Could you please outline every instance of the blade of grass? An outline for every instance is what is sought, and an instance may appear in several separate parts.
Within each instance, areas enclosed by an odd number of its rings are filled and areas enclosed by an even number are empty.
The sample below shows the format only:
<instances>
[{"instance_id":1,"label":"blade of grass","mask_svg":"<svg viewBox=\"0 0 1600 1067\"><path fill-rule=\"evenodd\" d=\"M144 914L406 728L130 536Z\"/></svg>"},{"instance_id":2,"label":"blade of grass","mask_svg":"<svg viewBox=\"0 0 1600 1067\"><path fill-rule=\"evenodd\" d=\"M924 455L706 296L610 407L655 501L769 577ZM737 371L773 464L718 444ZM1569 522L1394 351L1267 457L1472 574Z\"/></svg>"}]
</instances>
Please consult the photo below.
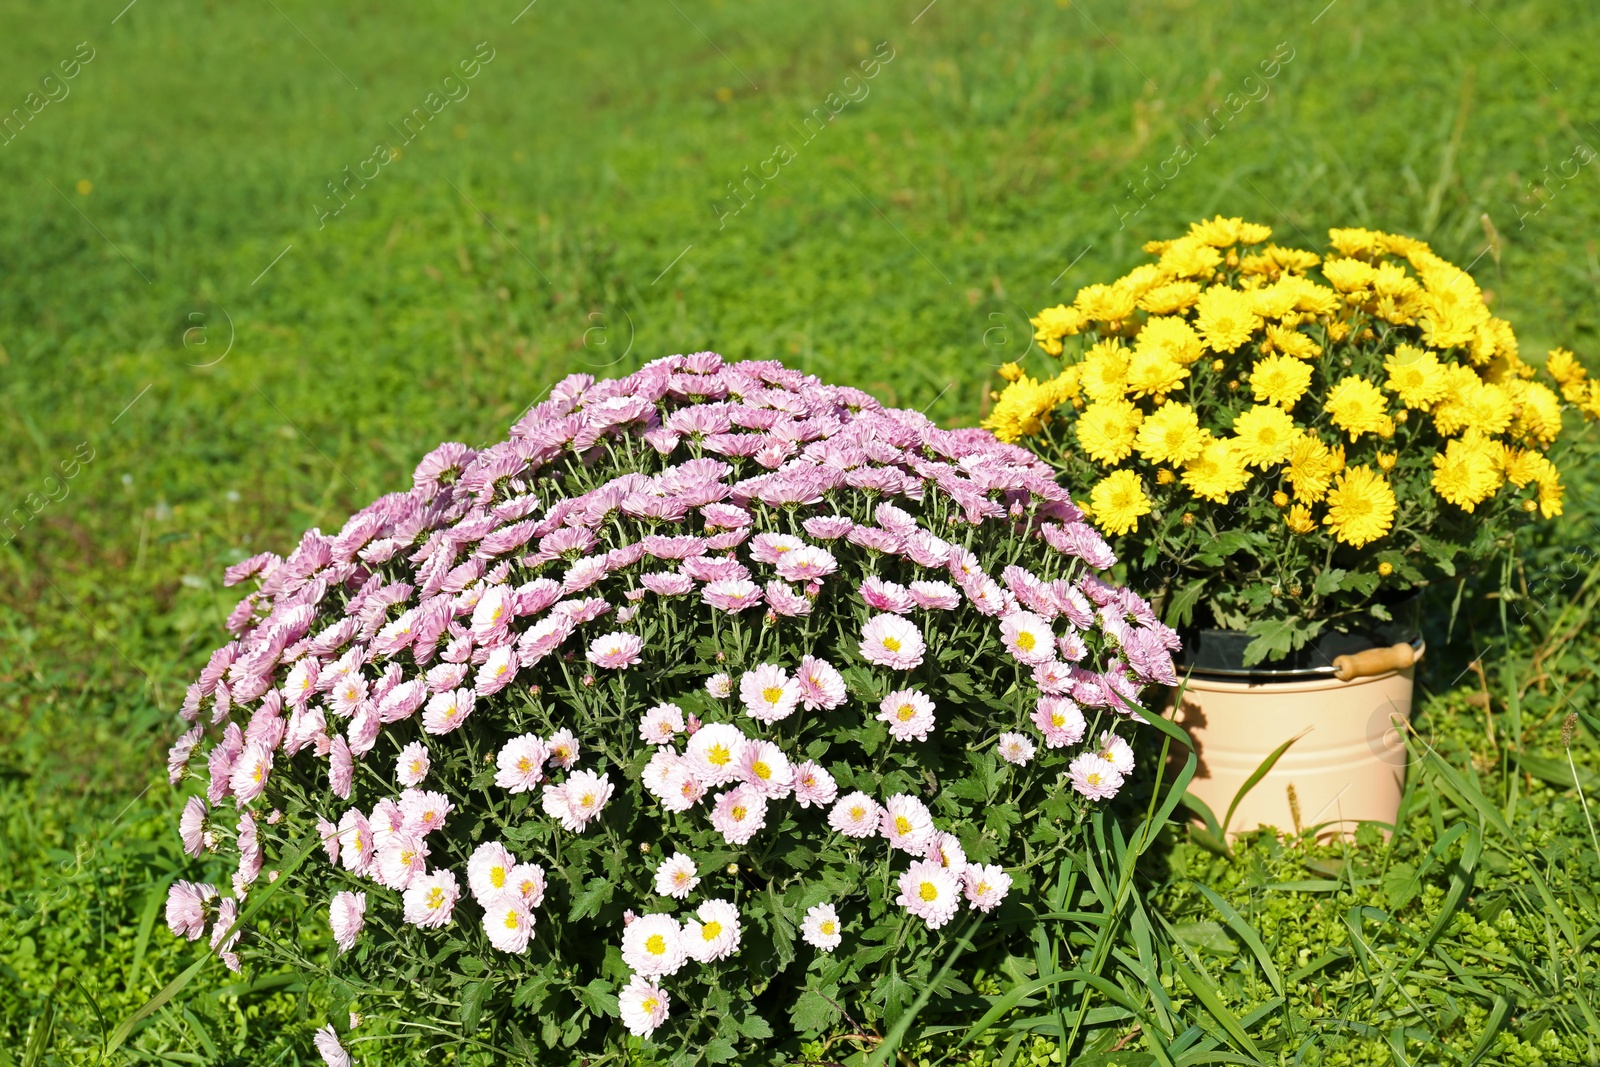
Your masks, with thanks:
<instances>
[{"instance_id":1,"label":"blade of grass","mask_svg":"<svg viewBox=\"0 0 1600 1067\"><path fill-rule=\"evenodd\" d=\"M38 1067L48 1047L54 1031L56 1009L53 995L44 1005L36 1020L34 1030L23 1052L21 1067Z\"/></svg>"},{"instance_id":2,"label":"blade of grass","mask_svg":"<svg viewBox=\"0 0 1600 1067\"><path fill-rule=\"evenodd\" d=\"M1218 995L1213 982L1203 980L1182 964L1174 961L1174 970L1178 976L1213 1017L1233 1039L1249 1053L1254 1063L1263 1064L1271 1063L1244 1029L1240 1021L1227 1007Z\"/></svg>"},{"instance_id":3,"label":"blade of grass","mask_svg":"<svg viewBox=\"0 0 1600 1067\"><path fill-rule=\"evenodd\" d=\"M139 1023L164 1005L180 992L216 957L206 952L144 1005L122 1022L112 1034L105 1051L107 1058L116 1051L128 1038ZM316 835L312 833L280 868L280 877L252 893L249 902L231 928L237 929L249 921L271 898L278 887L288 883L292 874L320 843Z\"/></svg>"},{"instance_id":4,"label":"blade of grass","mask_svg":"<svg viewBox=\"0 0 1600 1067\"><path fill-rule=\"evenodd\" d=\"M902 1013L894 1026L866 1061L866 1067L882 1067L896 1051L918 1015L931 998L935 989L940 988L958 960L972 945L972 940L982 921L981 916L976 916L968 925L953 947L940 969L930 982L926 984L906 1011Z\"/></svg>"},{"instance_id":5,"label":"blade of grass","mask_svg":"<svg viewBox=\"0 0 1600 1067\"><path fill-rule=\"evenodd\" d=\"M1196 881L1192 884L1220 914L1229 928L1233 930L1251 951L1269 983L1280 998L1286 995L1281 977L1258 933L1225 899L1208 887Z\"/></svg>"},{"instance_id":6,"label":"blade of grass","mask_svg":"<svg viewBox=\"0 0 1600 1067\"><path fill-rule=\"evenodd\" d=\"M1222 834L1224 841L1231 824L1233 815L1242 801L1271 770L1293 744L1306 735L1306 730L1289 739L1268 755L1246 780L1232 800L1222 821Z\"/></svg>"},{"instance_id":7,"label":"blade of grass","mask_svg":"<svg viewBox=\"0 0 1600 1067\"><path fill-rule=\"evenodd\" d=\"M1441 777L1450 789L1463 800L1463 806L1476 810L1485 821L1509 840L1515 836L1503 813L1489 801L1487 797L1460 772L1441 757L1436 750L1429 746L1426 761L1427 767Z\"/></svg>"},{"instance_id":8,"label":"blade of grass","mask_svg":"<svg viewBox=\"0 0 1600 1067\"><path fill-rule=\"evenodd\" d=\"M140 971L148 946L156 918L169 889L176 876L175 875L155 884L142 912L137 932L133 955L126 986L131 991L136 990Z\"/></svg>"},{"instance_id":9,"label":"blade of grass","mask_svg":"<svg viewBox=\"0 0 1600 1067\"><path fill-rule=\"evenodd\" d=\"M1467 1060L1468 1067L1476 1064L1488 1054L1491 1046L1509 1014L1511 1005L1503 996L1496 995L1489 1015L1484 1025L1484 1029Z\"/></svg>"}]
</instances>

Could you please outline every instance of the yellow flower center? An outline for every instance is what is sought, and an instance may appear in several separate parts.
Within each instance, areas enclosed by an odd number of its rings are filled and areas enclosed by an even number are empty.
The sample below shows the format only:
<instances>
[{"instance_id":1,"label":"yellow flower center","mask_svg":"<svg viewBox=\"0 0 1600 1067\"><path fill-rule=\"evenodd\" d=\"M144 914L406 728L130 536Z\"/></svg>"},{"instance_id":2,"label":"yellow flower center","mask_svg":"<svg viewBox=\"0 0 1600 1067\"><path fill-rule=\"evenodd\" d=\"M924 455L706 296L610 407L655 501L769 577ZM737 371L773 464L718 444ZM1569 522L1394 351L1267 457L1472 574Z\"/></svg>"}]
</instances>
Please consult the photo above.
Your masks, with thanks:
<instances>
[{"instance_id":1,"label":"yellow flower center","mask_svg":"<svg viewBox=\"0 0 1600 1067\"><path fill-rule=\"evenodd\" d=\"M503 866L497 865L491 868L489 877L492 885L496 888L501 888L504 886L506 877L506 870Z\"/></svg>"},{"instance_id":2,"label":"yellow flower center","mask_svg":"<svg viewBox=\"0 0 1600 1067\"><path fill-rule=\"evenodd\" d=\"M865 810L862 806L858 805L850 808L849 815L853 821L860 821L864 819L866 814Z\"/></svg>"},{"instance_id":3,"label":"yellow flower center","mask_svg":"<svg viewBox=\"0 0 1600 1067\"><path fill-rule=\"evenodd\" d=\"M593 805L596 799L594 792L589 792L581 795L580 802L580 807L588 807Z\"/></svg>"},{"instance_id":4,"label":"yellow flower center","mask_svg":"<svg viewBox=\"0 0 1600 1067\"><path fill-rule=\"evenodd\" d=\"M767 780L771 778L771 770L767 763L759 760L752 763L752 771L755 776L763 780Z\"/></svg>"},{"instance_id":5,"label":"yellow flower center","mask_svg":"<svg viewBox=\"0 0 1600 1067\"><path fill-rule=\"evenodd\" d=\"M517 769L524 774L532 772L532 762L528 757L524 756L517 762Z\"/></svg>"},{"instance_id":6,"label":"yellow flower center","mask_svg":"<svg viewBox=\"0 0 1600 1067\"><path fill-rule=\"evenodd\" d=\"M824 920L819 927L820 932L826 936L832 936L835 932L837 928L836 924L830 920Z\"/></svg>"},{"instance_id":7,"label":"yellow flower center","mask_svg":"<svg viewBox=\"0 0 1600 1067\"><path fill-rule=\"evenodd\" d=\"M1031 632L1023 631L1016 638L1015 642L1018 647L1025 651L1032 651L1036 646L1037 642L1035 637Z\"/></svg>"},{"instance_id":8,"label":"yellow flower center","mask_svg":"<svg viewBox=\"0 0 1600 1067\"><path fill-rule=\"evenodd\" d=\"M747 807L743 805L735 805L731 810L731 815L735 821L743 821L746 817L748 813Z\"/></svg>"},{"instance_id":9,"label":"yellow flower center","mask_svg":"<svg viewBox=\"0 0 1600 1067\"><path fill-rule=\"evenodd\" d=\"M644 1012L648 1014L653 1014L658 1008L659 1002L655 997L651 996L645 998L641 1003L641 1007Z\"/></svg>"},{"instance_id":10,"label":"yellow flower center","mask_svg":"<svg viewBox=\"0 0 1600 1067\"><path fill-rule=\"evenodd\" d=\"M770 686L762 690L762 696L765 701L770 704L775 704L779 702L783 695L782 687Z\"/></svg>"},{"instance_id":11,"label":"yellow flower center","mask_svg":"<svg viewBox=\"0 0 1600 1067\"><path fill-rule=\"evenodd\" d=\"M507 930L515 930L520 928L520 918L517 912L513 910L508 910L505 915L504 920L504 925Z\"/></svg>"},{"instance_id":12,"label":"yellow flower center","mask_svg":"<svg viewBox=\"0 0 1600 1067\"><path fill-rule=\"evenodd\" d=\"M922 900L928 902L936 900L939 895L938 887L930 881L924 881L919 888L919 895Z\"/></svg>"},{"instance_id":13,"label":"yellow flower center","mask_svg":"<svg viewBox=\"0 0 1600 1067\"><path fill-rule=\"evenodd\" d=\"M645 950L651 954L659 956L665 953L667 947L665 938L660 934L653 934L645 941Z\"/></svg>"},{"instance_id":14,"label":"yellow flower center","mask_svg":"<svg viewBox=\"0 0 1600 1067\"><path fill-rule=\"evenodd\" d=\"M427 907L431 910L436 910L443 906L445 895L441 887L434 887L429 893L426 899Z\"/></svg>"},{"instance_id":15,"label":"yellow flower center","mask_svg":"<svg viewBox=\"0 0 1600 1067\"><path fill-rule=\"evenodd\" d=\"M725 766L731 759L731 752L724 746L718 744L712 746L708 752L706 757L708 762L715 766Z\"/></svg>"},{"instance_id":16,"label":"yellow flower center","mask_svg":"<svg viewBox=\"0 0 1600 1067\"><path fill-rule=\"evenodd\" d=\"M702 928L702 936L703 940L708 942L713 941L719 936L722 928L720 922L713 920L704 924Z\"/></svg>"},{"instance_id":17,"label":"yellow flower center","mask_svg":"<svg viewBox=\"0 0 1600 1067\"><path fill-rule=\"evenodd\" d=\"M1098 786L1102 783L1103 779L1099 772L1092 772L1086 776L1086 783L1092 786Z\"/></svg>"},{"instance_id":18,"label":"yellow flower center","mask_svg":"<svg viewBox=\"0 0 1600 1067\"><path fill-rule=\"evenodd\" d=\"M901 648L901 642L896 638L891 636L883 638L883 644L886 649L891 652L898 652Z\"/></svg>"},{"instance_id":19,"label":"yellow flower center","mask_svg":"<svg viewBox=\"0 0 1600 1067\"><path fill-rule=\"evenodd\" d=\"M897 712L897 717L900 722L909 722L915 715L916 708L911 703L905 703L900 706Z\"/></svg>"},{"instance_id":20,"label":"yellow flower center","mask_svg":"<svg viewBox=\"0 0 1600 1067\"><path fill-rule=\"evenodd\" d=\"M1052 712L1051 719L1052 726L1059 728L1064 727L1066 719L1060 712Z\"/></svg>"},{"instance_id":21,"label":"yellow flower center","mask_svg":"<svg viewBox=\"0 0 1600 1067\"><path fill-rule=\"evenodd\" d=\"M905 816L901 815L897 815L894 821L894 825L896 832L903 835L909 833L913 827L911 821Z\"/></svg>"}]
</instances>

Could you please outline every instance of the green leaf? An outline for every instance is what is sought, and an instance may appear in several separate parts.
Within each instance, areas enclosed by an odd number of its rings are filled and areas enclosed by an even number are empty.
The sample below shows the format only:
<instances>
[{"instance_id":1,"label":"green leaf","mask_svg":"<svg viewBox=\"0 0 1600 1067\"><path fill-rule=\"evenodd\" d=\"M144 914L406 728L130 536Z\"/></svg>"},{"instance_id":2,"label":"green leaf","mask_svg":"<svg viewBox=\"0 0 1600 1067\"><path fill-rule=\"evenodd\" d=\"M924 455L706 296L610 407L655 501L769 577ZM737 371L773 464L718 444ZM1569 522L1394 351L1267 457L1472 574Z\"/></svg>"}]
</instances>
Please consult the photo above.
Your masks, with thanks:
<instances>
[{"instance_id":1,"label":"green leaf","mask_svg":"<svg viewBox=\"0 0 1600 1067\"><path fill-rule=\"evenodd\" d=\"M464 1032L469 1033L475 1032L478 1028L484 1000L492 985L490 981L477 981L469 984L464 988L460 1004L459 1017Z\"/></svg>"},{"instance_id":2,"label":"green leaf","mask_svg":"<svg viewBox=\"0 0 1600 1067\"><path fill-rule=\"evenodd\" d=\"M1316 597L1327 597L1341 588L1341 582L1345 577L1347 573L1343 568L1329 567L1317 575L1312 587L1312 594Z\"/></svg>"},{"instance_id":3,"label":"green leaf","mask_svg":"<svg viewBox=\"0 0 1600 1067\"><path fill-rule=\"evenodd\" d=\"M1519 754L1515 757L1520 767L1529 774L1552 785L1565 789L1572 789L1580 786L1585 790L1593 790L1600 786L1600 778L1593 774L1580 771L1578 777L1573 774L1574 767L1564 761Z\"/></svg>"},{"instance_id":4,"label":"green leaf","mask_svg":"<svg viewBox=\"0 0 1600 1067\"><path fill-rule=\"evenodd\" d=\"M707 1063L715 1064L729 1062L733 1060L737 1054L736 1046L731 1039L724 1037L717 1037L706 1043L703 1052L704 1058Z\"/></svg>"},{"instance_id":5,"label":"green leaf","mask_svg":"<svg viewBox=\"0 0 1600 1067\"><path fill-rule=\"evenodd\" d=\"M1191 582L1170 597L1165 607L1165 623L1173 627L1187 626L1192 622L1194 609L1206 587L1207 579L1202 578Z\"/></svg>"},{"instance_id":6,"label":"green leaf","mask_svg":"<svg viewBox=\"0 0 1600 1067\"><path fill-rule=\"evenodd\" d=\"M1320 630L1320 624L1297 618L1263 618L1253 621L1246 630L1254 639L1246 647L1243 654L1244 666L1253 666L1270 658L1280 658L1304 646Z\"/></svg>"},{"instance_id":7,"label":"green leaf","mask_svg":"<svg viewBox=\"0 0 1600 1067\"><path fill-rule=\"evenodd\" d=\"M549 993L549 980L547 976L540 974L523 981L513 993L512 1003L515 1008L522 1009L534 1014L538 1013Z\"/></svg>"},{"instance_id":8,"label":"green leaf","mask_svg":"<svg viewBox=\"0 0 1600 1067\"><path fill-rule=\"evenodd\" d=\"M1187 944L1219 955L1230 956L1237 955L1239 950L1220 924L1211 920L1198 920L1171 927L1172 933Z\"/></svg>"},{"instance_id":9,"label":"green leaf","mask_svg":"<svg viewBox=\"0 0 1600 1067\"><path fill-rule=\"evenodd\" d=\"M596 978L584 986L574 986L572 991L579 1001L596 1016L619 1017L619 1005L617 996L611 992L611 985L605 979Z\"/></svg>"},{"instance_id":10,"label":"green leaf","mask_svg":"<svg viewBox=\"0 0 1600 1067\"><path fill-rule=\"evenodd\" d=\"M569 922L596 915L610 900L614 892L614 882L605 876L596 875L587 882L583 891L574 896L568 916Z\"/></svg>"},{"instance_id":11,"label":"green leaf","mask_svg":"<svg viewBox=\"0 0 1600 1067\"><path fill-rule=\"evenodd\" d=\"M1340 591L1353 592L1360 596L1370 596L1379 586L1382 578L1373 571L1358 571L1347 574L1339 585Z\"/></svg>"},{"instance_id":12,"label":"green leaf","mask_svg":"<svg viewBox=\"0 0 1600 1067\"><path fill-rule=\"evenodd\" d=\"M751 1010L737 1024L738 1032L745 1037L754 1040L765 1040L773 1037L774 1033L771 1027L763 1017Z\"/></svg>"},{"instance_id":13,"label":"green leaf","mask_svg":"<svg viewBox=\"0 0 1600 1067\"><path fill-rule=\"evenodd\" d=\"M1391 912L1396 912L1405 907L1417 894L1419 886L1416 867L1410 863L1394 862L1384 873L1381 884L1385 902Z\"/></svg>"}]
</instances>

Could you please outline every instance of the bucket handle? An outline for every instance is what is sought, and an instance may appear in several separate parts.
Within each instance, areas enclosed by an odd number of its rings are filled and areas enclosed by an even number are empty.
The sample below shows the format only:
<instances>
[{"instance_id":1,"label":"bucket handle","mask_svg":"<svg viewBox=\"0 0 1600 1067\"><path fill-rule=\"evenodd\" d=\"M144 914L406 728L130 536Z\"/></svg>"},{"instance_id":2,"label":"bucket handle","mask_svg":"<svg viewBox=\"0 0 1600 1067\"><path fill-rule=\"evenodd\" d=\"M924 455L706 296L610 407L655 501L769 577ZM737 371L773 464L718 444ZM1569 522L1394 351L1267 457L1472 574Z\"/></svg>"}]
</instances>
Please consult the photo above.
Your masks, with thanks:
<instances>
[{"instance_id":1,"label":"bucket handle","mask_svg":"<svg viewBox=\"0 0 1600 1067\"><path fill-rule=\"evenodd\" d=\"M1342 681L1350 681L1361 678L1374 676L1411 667L1417 660L1416 650L1408 643L1398 643L1390 647L1369 649L1358 653L1338 656L1333 659L1334 676Z\"/></svg>"}]
</instances>

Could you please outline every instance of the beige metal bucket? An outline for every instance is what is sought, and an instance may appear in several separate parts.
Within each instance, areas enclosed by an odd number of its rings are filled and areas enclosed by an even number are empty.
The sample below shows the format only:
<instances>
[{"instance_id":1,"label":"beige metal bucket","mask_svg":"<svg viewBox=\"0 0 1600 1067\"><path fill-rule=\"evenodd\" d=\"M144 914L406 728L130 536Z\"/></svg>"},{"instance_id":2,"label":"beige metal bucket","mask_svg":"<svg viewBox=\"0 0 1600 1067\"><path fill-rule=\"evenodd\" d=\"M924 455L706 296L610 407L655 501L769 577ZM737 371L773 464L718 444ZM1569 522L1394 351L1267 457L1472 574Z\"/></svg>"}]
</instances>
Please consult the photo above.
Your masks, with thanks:
<instances>
[{"instance_id":1,"label":"beige metal bucket","mask_svg":"<svg viewBox=\"0 0 1600 1067\"><path fill-rule=\"evenodd\" d=\"M1169 694L1166 711L1193 739L1198 766L1188 790L1212 809L1220 821L1247 780L1277 747L1298 736L1270 772L1241 800L1226 830L1232 836L1268 825L1286 833L1316 827L1319 839L1353 832L1361 820L1393 825L1403 789L1407 757L1404 734L1412 710L1414 666L1395 667L1395 663L1420 658L1420 650L1388 662L1389 669L1344 680L1331 675L1307 680L1255 683L1190 677L1178 707L1172 707L1176 689ZM1396 650L1380 649L1348 659L1373 656L1368 665L1385 666L1380 656L1409 646L1396 646Z\"/></svg>"}]
</instances>

